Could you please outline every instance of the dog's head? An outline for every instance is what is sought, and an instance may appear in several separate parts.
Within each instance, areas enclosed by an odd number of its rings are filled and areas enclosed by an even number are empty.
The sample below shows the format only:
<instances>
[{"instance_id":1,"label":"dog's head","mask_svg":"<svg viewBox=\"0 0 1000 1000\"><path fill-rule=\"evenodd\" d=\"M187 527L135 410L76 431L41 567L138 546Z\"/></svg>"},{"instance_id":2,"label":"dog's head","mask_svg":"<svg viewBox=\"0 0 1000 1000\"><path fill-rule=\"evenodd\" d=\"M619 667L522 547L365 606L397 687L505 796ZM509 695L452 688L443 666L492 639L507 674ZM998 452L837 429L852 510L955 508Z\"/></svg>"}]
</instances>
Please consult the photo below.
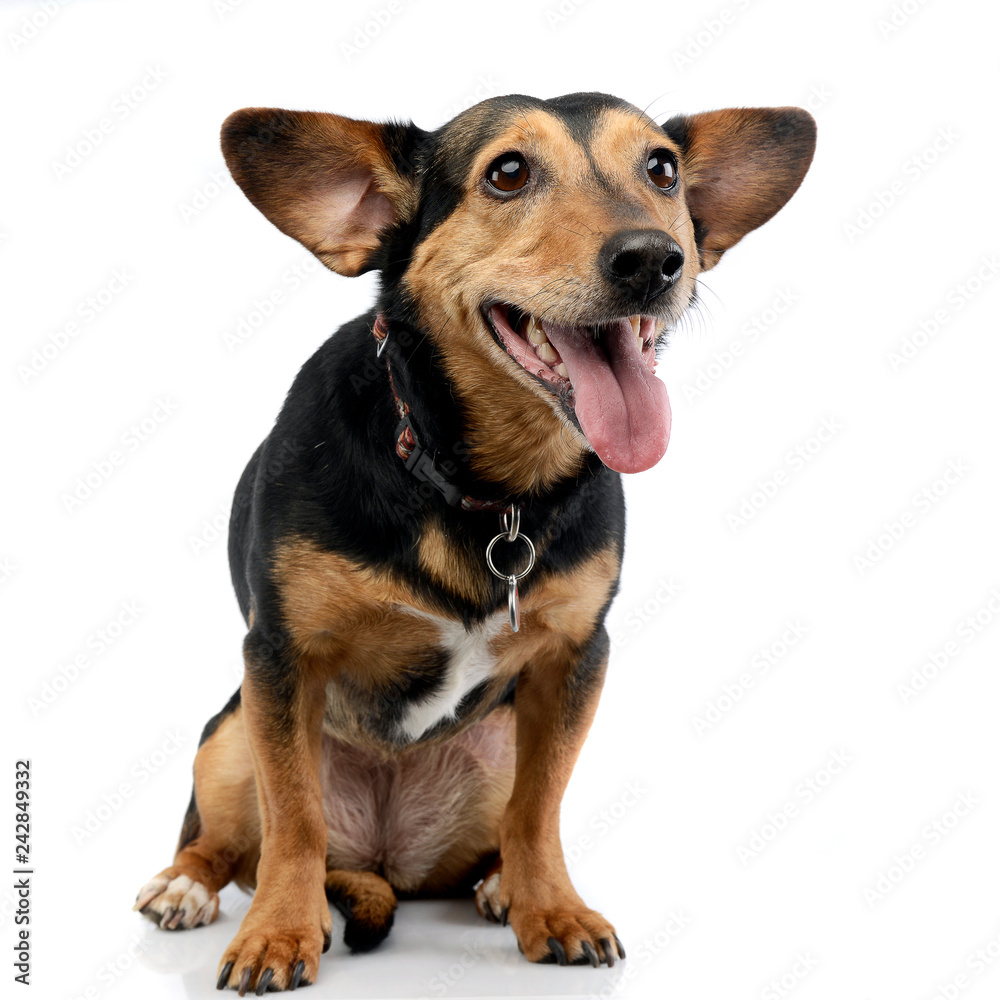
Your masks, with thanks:
<instances>
[{"instance_id":1,"label":"dog's head","mask_svg":"<svg viewBox=\"0 0 1000 1000\"><path fill-rule=\"evenodd\" d=\"M815 145L815 123L799 108L731 109L673 118L662 127L632 105L604 94L576 94L547 101L521 96L496 97L472 107L432 134L408 124L359 121L330 114L262 109L238 110L223 124L222 145L228 167L247 196L278 228L301 242L330 269L348 276L378 267L394 292L410 301L421 328L433 341L459 397L472 413L473 436L499 424L496 413L474 413L484 394L503 420L528 413L533 422L532 439L554 434L569 446L538 458L554 476L569 471L586 446L617 471L636 472L653 466L664 454L671 425L666 389L654 373L656 346L694 298L696 274L715 265L726 250L774 215L797 189L810 163Z\"/></svg>"}]
</instances>

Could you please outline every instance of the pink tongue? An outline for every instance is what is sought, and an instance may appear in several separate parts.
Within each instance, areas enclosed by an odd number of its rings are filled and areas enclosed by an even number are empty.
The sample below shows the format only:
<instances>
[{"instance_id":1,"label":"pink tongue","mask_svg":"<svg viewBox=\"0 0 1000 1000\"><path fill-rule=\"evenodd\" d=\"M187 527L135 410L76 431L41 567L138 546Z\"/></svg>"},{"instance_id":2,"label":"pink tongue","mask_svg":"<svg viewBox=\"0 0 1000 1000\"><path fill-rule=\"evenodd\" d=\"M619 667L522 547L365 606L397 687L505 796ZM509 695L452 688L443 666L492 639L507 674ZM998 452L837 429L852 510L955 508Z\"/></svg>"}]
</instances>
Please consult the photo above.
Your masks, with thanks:
<instances>
[{"instance_id":1,"label":"pink tongue","mask_svg":"<svg viewBox=\"0 0 1000 1000\"><path fill-rule=\"evenodd\" d=\"M632 473L643 471L655 465L665 453L670 434L671 412L666 387L649 369L642 357L638 341L629 320L623 319L602 329L599 343L585 327L567 327L542 323L545 334L561 356L575 391L575 412L584 433L596 453L607 466L619 472Z\"/></svg>"}]
</instances>

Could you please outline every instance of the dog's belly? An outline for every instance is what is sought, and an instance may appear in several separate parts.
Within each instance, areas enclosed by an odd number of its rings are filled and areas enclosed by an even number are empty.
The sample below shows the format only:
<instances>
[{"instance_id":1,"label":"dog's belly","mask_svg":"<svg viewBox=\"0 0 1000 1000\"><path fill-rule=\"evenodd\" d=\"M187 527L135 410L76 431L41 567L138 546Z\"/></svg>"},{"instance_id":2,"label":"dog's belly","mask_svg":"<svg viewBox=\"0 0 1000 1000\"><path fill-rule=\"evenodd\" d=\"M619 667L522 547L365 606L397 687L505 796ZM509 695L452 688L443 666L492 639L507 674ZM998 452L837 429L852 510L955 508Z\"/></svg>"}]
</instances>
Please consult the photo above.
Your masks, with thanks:
<instances>
[{"instance_id":1,"label":"dog's belly","mask_svg":"<svg viewBox=\"0 0 1000 1000\"><path fill-rule=\"evenodd\" d=\"M327 867L380 872L398 891L442 892L468 885L482 874L482 862L499 848L499 823L511 791L514 773L514 712L504 704L447 740L416 745L391 753L324 735L321 774L324 812L328 830Z\"/></svg>"}]
</instances>

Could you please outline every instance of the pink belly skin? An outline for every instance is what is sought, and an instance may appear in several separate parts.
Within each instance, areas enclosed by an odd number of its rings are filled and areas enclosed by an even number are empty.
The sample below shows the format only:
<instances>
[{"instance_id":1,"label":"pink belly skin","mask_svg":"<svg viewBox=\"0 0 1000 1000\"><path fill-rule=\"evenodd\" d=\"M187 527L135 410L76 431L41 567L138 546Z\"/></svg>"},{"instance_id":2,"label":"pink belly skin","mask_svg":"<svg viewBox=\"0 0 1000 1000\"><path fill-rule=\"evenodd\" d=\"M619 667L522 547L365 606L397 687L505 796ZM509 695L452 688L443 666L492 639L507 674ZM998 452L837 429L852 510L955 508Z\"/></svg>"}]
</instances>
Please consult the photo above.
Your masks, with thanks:
<instances>
[{"instance_id":1,"label":"pink belly skin","mask_svg":"<svg viewBox=\"0 0 1000 1000\"><path fill-rule=\"evenodd\" d=\"M324 809L328 830L328 868L377 871L398 890L436 892L459 887L474 871L478 861L499 849L499 821L510 794L514 770L514 712L504 705L446 742L409 748L390 756L323 736L321 776Z\"/></svg>"}]
</instances>

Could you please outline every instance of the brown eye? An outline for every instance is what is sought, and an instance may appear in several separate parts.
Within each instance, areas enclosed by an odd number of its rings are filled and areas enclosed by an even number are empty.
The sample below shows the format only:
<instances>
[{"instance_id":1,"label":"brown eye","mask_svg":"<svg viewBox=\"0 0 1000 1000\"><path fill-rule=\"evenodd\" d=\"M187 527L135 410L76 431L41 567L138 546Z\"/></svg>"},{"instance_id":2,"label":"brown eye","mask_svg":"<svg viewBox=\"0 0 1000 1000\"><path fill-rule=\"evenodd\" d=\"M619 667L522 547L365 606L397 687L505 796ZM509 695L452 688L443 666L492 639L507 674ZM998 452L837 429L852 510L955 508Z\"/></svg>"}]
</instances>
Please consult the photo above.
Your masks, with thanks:
<instances>
[{"instance_id":1,"label":"brown eye","mask_svg":"<svg viewBox=\"0 0 1000 1000\"><path fill-rule=\"evenodd\" d=\"M523 187L527 182L529 174L527 163L519 153L513 152L507 152L496 158L487 169L486 178L495 189L505 193L517 190Z\"/></svg>"},{"instance_id":2,"label":"brown eye","mask_svg":"<svg viewBox=\"0 0 1000 1000\"><path fill-rule=\"evenodd\" d=\"M659 148L652 151L648 158L646 166L648 175L652 181L659 189L670 189L676 181L677 173L677 165L675 155L665 148Z\"/></svg>"}]
</instances>

